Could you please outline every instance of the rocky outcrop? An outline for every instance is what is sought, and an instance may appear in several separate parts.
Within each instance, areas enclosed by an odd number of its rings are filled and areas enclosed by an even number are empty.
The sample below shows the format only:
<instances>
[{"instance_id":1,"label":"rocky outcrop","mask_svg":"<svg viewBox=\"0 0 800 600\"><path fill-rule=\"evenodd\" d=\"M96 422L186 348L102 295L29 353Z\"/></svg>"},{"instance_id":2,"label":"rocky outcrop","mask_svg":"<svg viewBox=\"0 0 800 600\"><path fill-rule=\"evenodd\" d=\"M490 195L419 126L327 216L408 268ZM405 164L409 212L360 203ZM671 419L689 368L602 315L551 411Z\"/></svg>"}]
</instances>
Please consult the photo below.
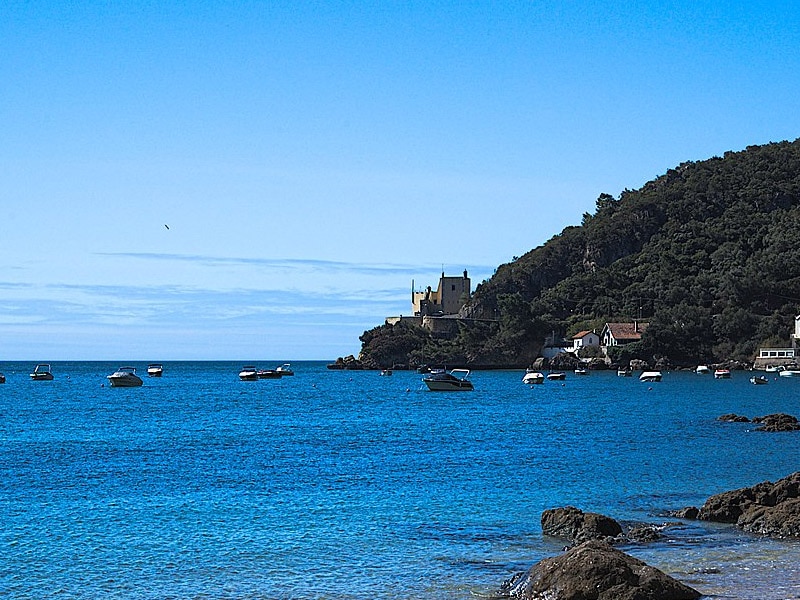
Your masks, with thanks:
<instances>
[{"instance_id":1,"label":"rocky outcrop","mask_svg":"<svg viewBox=\"0 0 800 600\"><path fill-rule=\"evenodd\" d=\"M365 368L361 361L357 359L352 355L348 355L350 356L337 358L335 362L327 365L327 368L333 370L362 370Z\"/></svg>"},{"instance_id":2,"label":"rocky outcrop","mask_svg":"<svg viewBox=\"0 0 800 600\"><path fill-rule=\"evenodd\" d=\"M796 417L783 413L778 413L760 417L754 417L753 422L762 424L755 431L774 432L778 432L795 431L800 430L800 424Z\"/></svg>"},{"instance_id":3,"label":"rocky outcrop","mask_svg":"<svg viewBox=\"0 0 800 600\"><path fill-rule=\"evenodd\" d=\"M560 508L546 510L542 513L541 520L542 531L546 535L562 538L573 543L580 543L592 539L602 539L615 538L622 535L623 530L619 523L612 518L596 513L586 513L575 507L568 506Z\"/></svg>"},{"instance_id":4,"label":"rocky outcrop","mask_svg":"<svg viewBox=\"0 0 800 600\"><path fill-rule=\"evenodd\" d=\"M754 430L756 431L771 432L777 432L796 431L800 430L800 423L797 418L791 415L783 413L777 413L768 415L761 417L754 417L752 420L745 416L738 415L733 413L728 413L718 417L716 420L726 422L748 422L759 423L762 425Z\"/></svg>"},{"instance_id":5,"label":"rocky outcrop","mask_svg":"<svg viewBox=\"0 0 800 600\"><path fill-rule=\"evenodd\" d=\"M800 537L800 471L773 483L768 481L749 487L721 493L710 497L699 511L698 518L702 520L727 523L735 523L746 531L774 537Z\"/></svg>"},{"instance_id":6,"label":"rocky outcrop","mask_svg":"<svg viewBox=\"0 0 800 600\"><path fill-rule=\"evenodd\" d=\"M577 368L580 363L579 359L574 354L563 352L558 354L549 361L549 368L556 370L573 370Z\"/></svg>"},{"instance_id":7,"label":"rocky outcrop","mask_svg":"<svg viewBox=\"0 0 800 600\"><path fill-rule=\"evenodd\" d=\"M561 556L543 559L524 573L520 573L504 584L500 592L502 596L523 600L693 600L701 597L700 593L653 567L599 540L589 540L567 551Z\"/></svg>"},{"instance_id":8,"label":"rocky outcrop","mask_svg":"<svg viewBox=\"0 0 800 600\"><path fill-rule=\"evenodd\" d=\"M765 507L753 508L742 515L737 521L737 525L747 532L781 538L800 538L800 498L795 498L781 503L773 507Z\"/></svg>"},{"instance_id":9,"label":"rocky outcrop","mask_svg":"<svg viewBox=\"0 0 800 600\"><path fill-rule=\"evenodd\" d=\"M729 413L722 415L717 418L718 421L729 422L750 422L749 418L745 416L738 415L734 413Z\"/></svg>"}]
</instances>

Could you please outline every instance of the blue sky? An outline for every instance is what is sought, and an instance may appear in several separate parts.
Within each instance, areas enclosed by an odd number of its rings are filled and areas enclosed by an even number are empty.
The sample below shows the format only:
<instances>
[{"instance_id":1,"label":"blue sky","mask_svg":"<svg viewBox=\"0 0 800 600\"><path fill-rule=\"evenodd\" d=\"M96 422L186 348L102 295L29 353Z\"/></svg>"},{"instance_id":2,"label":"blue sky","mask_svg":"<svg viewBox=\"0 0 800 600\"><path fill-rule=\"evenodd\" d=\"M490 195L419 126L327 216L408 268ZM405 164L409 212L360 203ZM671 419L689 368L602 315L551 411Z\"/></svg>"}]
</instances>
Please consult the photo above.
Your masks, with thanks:
<instances>
[{"instance_id":1,"label":"blue sky","mask_svg":"<svg viewBox=\"0 0 800 600\"><path fill-rule=\"evenodd\" d=\"M496 266L542 243L592 210L597 196L638 187L680 163L800 135L800 9L792 2L179 2L9 2L0 5L0 360L334 359L360 350L359 335L388 316L409 312L411 283L435 286L439 273L458 274L468 268L474 285L491 275Z\"/></svg>"}]
</instances>

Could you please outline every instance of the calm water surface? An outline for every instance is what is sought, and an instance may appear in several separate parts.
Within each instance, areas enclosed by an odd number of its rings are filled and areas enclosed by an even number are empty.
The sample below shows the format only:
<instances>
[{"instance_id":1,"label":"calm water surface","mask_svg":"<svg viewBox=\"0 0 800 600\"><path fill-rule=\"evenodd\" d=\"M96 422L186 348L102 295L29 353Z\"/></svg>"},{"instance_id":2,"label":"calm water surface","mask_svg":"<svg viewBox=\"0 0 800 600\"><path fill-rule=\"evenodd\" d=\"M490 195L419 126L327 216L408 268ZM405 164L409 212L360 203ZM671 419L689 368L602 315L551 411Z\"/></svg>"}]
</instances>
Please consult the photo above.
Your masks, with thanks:
<instances>
[{"instance_id":1,"label":"calm water surface","mask_svg":"<svg viewBox=\"0 0 800 600\"><path fill-rule=\"evenodd\" d=\"M647 384L605 372L527 387L519 371L472 373L476 392L434 394L423 389L417 373L336 372L325 369L324 363L296 363L294 378L240 382L238 362L165 363L164 378L146 378L142 388L110 389L105 379L119 364L95 362L53 363L54 382L30 382L33 363L0 363L8 382L0 387L0 595L9 598L192 598L457 600L490 596L505 579L544 557L557 554L564 543L542 537L539 521L542 510L569 504L627 521L664 522L664 511L701 504L710 494L779 478L799 469L800 435L755 433L748 424L718 424L716 417L729 411L753 417L777 411L800 415L800 379L775 378L766 386L752 386L743 372L726 381L685 373L667 373L661 383ZM689 522L669 530L663 542L624 549L716 598L774 600L800 597L800 545L748 536L728 526ZM144 375L145 363L133 365Z\"/></svg>"}]
</instances>

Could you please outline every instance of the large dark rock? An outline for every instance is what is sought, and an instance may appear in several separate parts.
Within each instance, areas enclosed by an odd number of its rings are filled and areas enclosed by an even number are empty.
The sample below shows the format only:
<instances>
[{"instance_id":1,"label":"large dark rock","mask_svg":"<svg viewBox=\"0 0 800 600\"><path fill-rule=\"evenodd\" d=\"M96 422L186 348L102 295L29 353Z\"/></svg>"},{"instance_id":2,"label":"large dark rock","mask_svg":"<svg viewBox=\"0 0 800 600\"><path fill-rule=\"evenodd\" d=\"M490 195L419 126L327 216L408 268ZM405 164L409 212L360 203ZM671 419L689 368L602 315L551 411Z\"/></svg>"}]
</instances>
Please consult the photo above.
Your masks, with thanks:
<instances>
[{"instance_id":1,"label":"large dark rock","mask_svg":"<svg viewBox=\"0 0 800 600\"><path fill-rule=\"evenodd\" d=\"M754 422L761 423L761 426L755 431L774 432L796 431L800 429L800 424L796 417L783 413L765 415L764 417L757 417L753 419Z\"/></svg>"},{"instance_id":2,"label":"large dark rock","mask_svg":"<svg viewBox=\"0 0 800 600\"><path fill-rule=\"evenodd\" d=\"M618 522L611 518L597 513L585 513L576 507L565 507L547 510L542 513L541 520L542 531L546 535L563 538L574 543L579 543L591 539L597 539L614 538L622 534L622 528Z\"/></svg>"},{"instance_id":3,"label":"large dark rock","mask_svg":"<svg viewBox=\"0 0 800 600\"><path fill-rule=\"evenodd\" d=\"M778 538L800 537L800 498L795 498L781 503L773 507L753 507L739 518L737 525L746 531Z\"/></svg>"},{"instance_id":4,"label":"large dark rock","mask_svg":"<svg viewBox=\"0 0 800 600\"><path fill-rule=\"evenodd\" d=\"M564 371L576 369L580 363L579 359L574 354L563 352L558 354L549 361L549 368L556 370L564 370Z\"/></svg>"},{"instance_id":5,"label":"large dark rock","mask_svg":"<svg viewBox=\"0 0 800 600\"><path fill-rule=\"evenodd\" d=\"M653 567L618 550L599 540L590 540L569 550L561 556L544 559L532 567L525 573L520 573L503 585L501 592L502 596L525 600L693 600L701 597L700 593Z\"/></svg>"},{"instance_id":6,"label":"large dark rock","mask_svg":"<svg viewBox=\"0 0 800 600\"><path fill-rule=\"evenodd\" d=\"M747 531L777 537L800 537L800 471L773 483L768 481L749 487L722 493L709 498L700 510L699 518L703 520L731 523L735 523Z\"/></svg>"}]
</instances>

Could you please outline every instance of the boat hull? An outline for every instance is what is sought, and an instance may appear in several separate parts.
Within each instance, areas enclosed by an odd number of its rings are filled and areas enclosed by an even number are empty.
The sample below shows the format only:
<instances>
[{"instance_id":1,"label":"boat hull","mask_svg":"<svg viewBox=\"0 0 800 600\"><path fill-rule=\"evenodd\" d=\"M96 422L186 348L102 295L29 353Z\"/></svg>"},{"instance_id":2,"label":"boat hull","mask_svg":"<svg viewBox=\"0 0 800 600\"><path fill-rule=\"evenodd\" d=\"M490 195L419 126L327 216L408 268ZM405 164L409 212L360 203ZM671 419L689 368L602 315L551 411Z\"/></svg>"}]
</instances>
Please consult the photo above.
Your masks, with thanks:
<instances>
[{"instance_id":1,"label":"boat hull","mask_svg":"<svg viewBox=\"0 0 800 600\"><path fill-rule=\"evenodd\" d=\"M452 381L430 380L427 379L423 380L430 391L471 391L474 389L473 384L469 381L460 380L456 381Z\"/></svg>"},{"instance_id":2,"label":"boat hull","mask_svg":"<svg viewBox=\"0 0 800 600\"><path fill-rule=\"evenodd\" d=\"M124 376L109 375L107 377L112 387L138 387L143 385L142 379L135 375L122 375Z\"/></svg>"},{"instance_id":3,"label":"boat hull","mask_svg":"<svg viewBox=\"0 0 800 600\"><path fill-rule=\"evenodd\" d=\"M283 376L279 371L273 370L258 370L257 375L258 379L279 379Z\"/></svg>"}]
</instances>

